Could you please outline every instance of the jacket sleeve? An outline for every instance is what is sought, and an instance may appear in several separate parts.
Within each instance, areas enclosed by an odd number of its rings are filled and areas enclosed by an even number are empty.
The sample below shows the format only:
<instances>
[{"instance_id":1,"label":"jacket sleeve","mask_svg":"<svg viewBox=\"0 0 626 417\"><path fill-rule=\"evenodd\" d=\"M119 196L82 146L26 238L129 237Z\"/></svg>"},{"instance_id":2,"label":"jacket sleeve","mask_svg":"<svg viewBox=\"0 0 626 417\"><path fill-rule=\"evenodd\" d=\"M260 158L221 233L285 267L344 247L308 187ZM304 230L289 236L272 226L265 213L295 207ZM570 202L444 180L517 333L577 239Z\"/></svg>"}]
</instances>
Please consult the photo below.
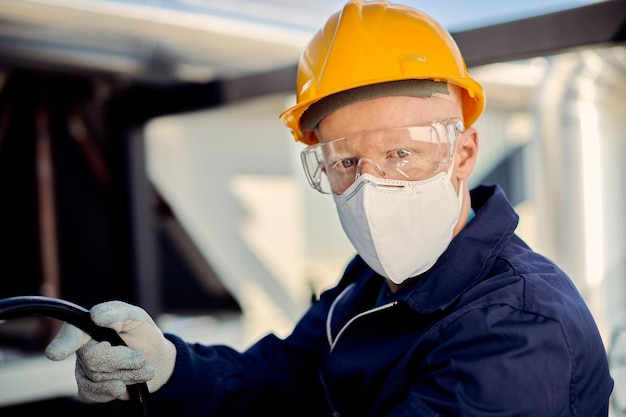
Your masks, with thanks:
<instances>
[{"instance_id":1,"label":"jacket sleeve","mask_svg":"<svg viewBox=\"0 0 626 417\"><path fill-rule=\"evenodd\" d=\"M240 352L223 345L213 345L189 344L173 334L166 335L177 347L176 365L170 380L159 390L152 394L153 404L151 415L168 417L187 416L237 416L258 415L316 417L330 414L318 374L320 365L328 353L329 349L325 326L329 308L337 294L359 276L365 264L359 257L354 257L337 286L324 292L319 300L315 301L297 323L292 333L285 340L271 334L261 339L245 351Z\"/></svg>"},{"instance_id":2,"label":"jacket sleeve","mask_svg":"<svg viewBox=\"0 0 626 417\"><path fill-rule=\"evenodd\" d=\"M294 416L317 416L327 414L325 402L317 373L322 354L326 351L325 320L331 298L330 293L313 304L299 321L290 335L285 340L271 334L261 339L243 352L221 345L190 344L171 334L166 335L177 347L177 358L174 373L168 382L158 391L152 394L154 407L151 413L156 416L238 416L253 415Z\"/></svg>"}]
</instances>

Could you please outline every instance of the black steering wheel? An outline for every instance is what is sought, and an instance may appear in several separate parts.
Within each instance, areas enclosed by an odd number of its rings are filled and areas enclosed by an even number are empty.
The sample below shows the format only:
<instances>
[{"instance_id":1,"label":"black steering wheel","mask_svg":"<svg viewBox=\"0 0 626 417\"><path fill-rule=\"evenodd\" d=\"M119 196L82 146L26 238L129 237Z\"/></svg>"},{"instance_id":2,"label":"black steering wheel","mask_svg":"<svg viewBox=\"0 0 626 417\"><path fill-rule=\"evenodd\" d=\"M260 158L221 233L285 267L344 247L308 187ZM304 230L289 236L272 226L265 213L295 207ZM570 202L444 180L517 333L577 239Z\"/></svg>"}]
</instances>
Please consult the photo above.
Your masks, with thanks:
<instances>
[{"instance_id":1,"label":"black steering wheel","mask_svg":"<svg viewBox=\"0 0 626 417\"><path fill-rule=\"evenodd\" d=\"M98 341L107 341L114 345L126 345L118 333L111 329L98 326L92 321L88 310L76 304L58 298L39 296L18 296L0 299L0 320L31 316L46 316L67 322L79 328ZM128 386L129 395L133 404L133 409L136 416L147 417L149 391L145 382Z\"/></svg>"}]
</instances>

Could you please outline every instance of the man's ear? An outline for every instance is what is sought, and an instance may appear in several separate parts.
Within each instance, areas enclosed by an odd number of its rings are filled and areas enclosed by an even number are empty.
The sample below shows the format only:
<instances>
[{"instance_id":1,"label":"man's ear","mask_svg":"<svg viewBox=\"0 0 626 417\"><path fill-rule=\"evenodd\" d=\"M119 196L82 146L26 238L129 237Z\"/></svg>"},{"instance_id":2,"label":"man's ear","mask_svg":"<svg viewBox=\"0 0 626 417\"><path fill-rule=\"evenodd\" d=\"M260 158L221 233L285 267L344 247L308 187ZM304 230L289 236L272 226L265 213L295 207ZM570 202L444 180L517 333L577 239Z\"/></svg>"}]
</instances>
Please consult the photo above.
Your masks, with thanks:
<instances>
[{"instance_id":1,"label":"man's ear","mask_svg":"<svg viewBox=\"0 0 626 417\"><path fill-rule=\"evenodd\" d=\"M455 161L456 167L456 175L460 181L467 178L472 172L476 162L478 153L478 134L475 128L469 126L461 135L457 144Z\"/></svg>"}]
</instances>

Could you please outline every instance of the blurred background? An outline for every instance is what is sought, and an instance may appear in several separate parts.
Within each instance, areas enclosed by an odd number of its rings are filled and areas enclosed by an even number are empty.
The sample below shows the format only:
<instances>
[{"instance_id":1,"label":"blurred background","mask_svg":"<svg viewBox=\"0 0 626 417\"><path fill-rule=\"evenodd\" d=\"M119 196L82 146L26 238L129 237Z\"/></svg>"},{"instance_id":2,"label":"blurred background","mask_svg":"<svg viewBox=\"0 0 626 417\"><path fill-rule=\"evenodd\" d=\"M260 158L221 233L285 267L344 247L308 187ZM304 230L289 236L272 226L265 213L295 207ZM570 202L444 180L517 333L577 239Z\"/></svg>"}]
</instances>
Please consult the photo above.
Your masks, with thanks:
<instances>
[{"instance_id":1,"label":"blurred background","mask_svg":"<svg viewBox=\"0 0 626 417\"><path fill-rule=\"evenodd\" d=\"M315 296L336 282L354 252L339 226L332 199L308 187L298 157L301 149L278 119L279 113L294 102L296 66L301 50L330 15L343 7L341 0L0 0L0 299L21 295L59 297L86 307L108 299L122 299L145 308L165 331L176 332L190 341L226 343L242 349L269 331L284 337ZM568 0L479 0L403 0L436 18L451 31L464 54L471 74L486 87L487 107L478 124L481 151L472 183L500 183L522 218L517 232L534 248L556 261L574 280L599 323L616 385L611 412L613 417L626 416L626 110L626 0ZM86 406L75 400L74 359L54 363L44 358L42 350L61 324L48 317L10 319L0 325L0 415L7 417L54 409L66 415L116 416L126 411L111 405Z\"/></svg>"}]
</instances>

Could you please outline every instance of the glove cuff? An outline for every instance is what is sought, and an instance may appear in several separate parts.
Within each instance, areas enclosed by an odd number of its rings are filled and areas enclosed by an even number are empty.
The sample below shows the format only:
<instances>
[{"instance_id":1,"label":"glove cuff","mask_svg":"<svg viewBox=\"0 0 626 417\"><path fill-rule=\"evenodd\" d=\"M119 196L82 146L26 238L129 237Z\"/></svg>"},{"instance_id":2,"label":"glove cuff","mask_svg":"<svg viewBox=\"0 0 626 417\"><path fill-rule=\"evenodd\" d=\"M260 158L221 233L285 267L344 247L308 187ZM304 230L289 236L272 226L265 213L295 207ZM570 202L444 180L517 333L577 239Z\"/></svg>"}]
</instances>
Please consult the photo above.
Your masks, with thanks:
<instances>
[{"instance_id":1,"label":"glove cuff","mask_svg":"<svg viewBox=\"0 0 626 417\"><path fill-rule=\"evenodd\" d=\"M154 392L163 386L169 379L173 373L177 354L174 344L170 341L162 337L162 345L155 350L154 354L147 354L146 357L148 360L149 365L153 366L155 370L155 376L147 382L148 389L150 393Z\"/></svg>"}]
</instances>

